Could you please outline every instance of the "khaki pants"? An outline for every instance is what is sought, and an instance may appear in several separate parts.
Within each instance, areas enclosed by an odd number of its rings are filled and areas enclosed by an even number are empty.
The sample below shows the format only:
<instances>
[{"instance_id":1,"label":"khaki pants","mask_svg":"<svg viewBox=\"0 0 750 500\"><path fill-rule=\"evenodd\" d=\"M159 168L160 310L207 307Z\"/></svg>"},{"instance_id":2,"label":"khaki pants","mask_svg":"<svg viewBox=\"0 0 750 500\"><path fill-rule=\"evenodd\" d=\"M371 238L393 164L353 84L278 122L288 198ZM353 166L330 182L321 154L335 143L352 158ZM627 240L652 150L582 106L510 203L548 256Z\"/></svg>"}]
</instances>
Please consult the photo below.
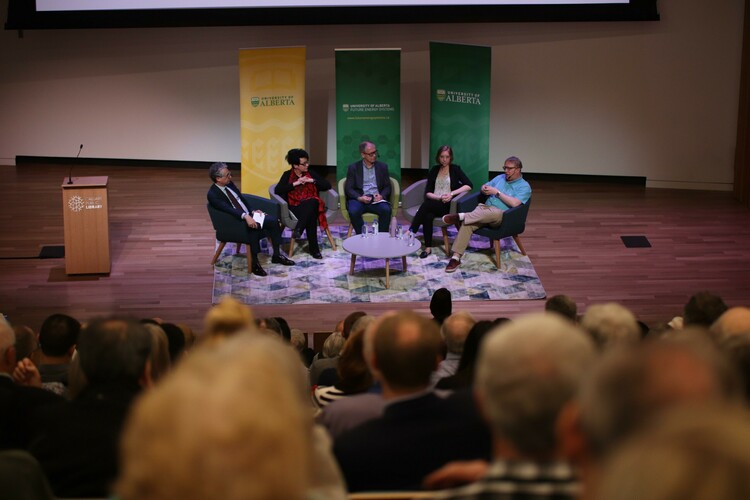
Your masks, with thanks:
<instances>
[{"instance_id":1,"label":"khaki pants","mask_svg":"<svg viewBox=\"0 0 750 500\"><path fill-rule=\"evenodd\" d=\"M456 238L452 246L452 252L458 253L459 255L463 255L474 232L484 226L496 227L501 224L503 216L503 210L490 205L480 204L471 212L465 213L463 221Z\"/></svg>"}]
</instances>

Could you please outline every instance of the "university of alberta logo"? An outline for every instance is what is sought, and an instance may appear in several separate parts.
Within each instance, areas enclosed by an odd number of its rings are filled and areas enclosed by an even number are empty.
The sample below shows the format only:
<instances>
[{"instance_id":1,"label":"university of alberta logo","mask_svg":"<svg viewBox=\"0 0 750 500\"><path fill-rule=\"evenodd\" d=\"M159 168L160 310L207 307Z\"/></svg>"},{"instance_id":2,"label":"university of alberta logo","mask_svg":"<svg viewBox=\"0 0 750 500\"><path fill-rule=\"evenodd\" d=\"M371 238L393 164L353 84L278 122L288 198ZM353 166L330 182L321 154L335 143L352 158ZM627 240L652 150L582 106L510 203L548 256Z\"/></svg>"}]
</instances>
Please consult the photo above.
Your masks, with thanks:
<instances>
[{"instance_id":1,"label":"university of alberta logo","mask_svg":"<svg viewBox=\"0 0 750 500\"><path fill-rule=\"evenodd\" d=\"M84 206L84 202L81 196L74 196L69 199L68 204L69 208L74 212L79 212L83 210Z\"/></svg>"},{"instance_id":2,"label":"university of alberta logo","mask_svg":"<svg viewBox=\"0 0 750 500\"><path fill-rule=\"evenodd\" d=\"M344 112L348 112L350 108L349 104L344 104L343 103L342 108Z\"/></svg>"},{"instance_id":3,"label":"university of alberta logo","mask_svg":"<svg viewBox=\"0 0 750 500\"><path fill-rule=\"evenodd\" d=\"M260 103L260 98L258 97L252 97L251 99L251 103L252 107L258 107L258 106Z\"/></svg>"},{"instance_id":4,"label":"university of alberta logo","mask_svg":"<svg viewBox=\"0 0 750 500\"><path fill-rule=\"evenodd\" d=\"M444 101L446 96L446 91L443 89L438 89L436 92L436 94L438 101Z\"/></svg>"}]
</instances>

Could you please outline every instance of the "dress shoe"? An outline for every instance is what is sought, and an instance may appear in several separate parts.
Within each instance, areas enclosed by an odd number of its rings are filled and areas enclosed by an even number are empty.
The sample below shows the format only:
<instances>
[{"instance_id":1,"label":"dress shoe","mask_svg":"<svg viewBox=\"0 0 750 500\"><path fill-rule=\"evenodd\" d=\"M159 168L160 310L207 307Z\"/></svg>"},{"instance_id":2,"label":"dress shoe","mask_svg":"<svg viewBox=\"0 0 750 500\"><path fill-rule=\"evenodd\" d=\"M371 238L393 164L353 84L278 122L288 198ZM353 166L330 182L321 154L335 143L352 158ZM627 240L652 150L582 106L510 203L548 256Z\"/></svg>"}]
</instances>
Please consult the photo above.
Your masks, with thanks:
<instances>
[{"instance_id":1,"label":"dress shoe","mask_svg":"<svg viewBox=\"0 0 750 500\"><path fill-rule=\"evenodd\" d=\"M444 223L452 225L455 225L461 222L458 214L448 214L444 216L443 215L442 219Z\"/></svg>"},{"instance_id":2,"label":"dress shoe","mask_svg":"<svg viewBox=\"0 0 750 500\"><path fill-rule=\"evenodd\" d=\"M272 258L272 263L277 264L281 264L287 266L291 266L295 265L295 262L287 258L286 256L282 255L277 255L275 254Z\"/></svg>"},{"instance_id":3,"label":"dress shoe","mask_svg":"<svg viewBox=\"0 0 750 500\"><path fill-rule=\"evenodd\" d=\"M460 260L453 258L451 258L445 270L446 273L451 273L455 272L460 265Z\"/></svg>"},{"instance_id":4,"label":"dress shoe","mask_svg":"<svg viewBox=\"0 0 750 500\"><path fill-rule=\"evenodd\" d=\"M420 253L419 258L422 259L426 258L431 255L431 252L426 252L428 251L424 250Z\"/></svg>"},{"instance_id":5,"label":"dress shoe","mask_svg":"<svg viewBox=\"0 0 750 500\"><path fill-rule=\"evenodd\" d=\"M263 277L268 275L267 274L260 265L257 262L253 264L252 269L252 274Z\"/></svg>"},{"instance_id":6,"label":"dress shoe","mask_svg":"<svg viewBox=\"0 0 750 500\"><path fill-rule=\"evenodd\" d=\"M311 255L314 259L323 259L321 252L317 251L319 252L312 252Z\"/></svg>"}]
</instances>

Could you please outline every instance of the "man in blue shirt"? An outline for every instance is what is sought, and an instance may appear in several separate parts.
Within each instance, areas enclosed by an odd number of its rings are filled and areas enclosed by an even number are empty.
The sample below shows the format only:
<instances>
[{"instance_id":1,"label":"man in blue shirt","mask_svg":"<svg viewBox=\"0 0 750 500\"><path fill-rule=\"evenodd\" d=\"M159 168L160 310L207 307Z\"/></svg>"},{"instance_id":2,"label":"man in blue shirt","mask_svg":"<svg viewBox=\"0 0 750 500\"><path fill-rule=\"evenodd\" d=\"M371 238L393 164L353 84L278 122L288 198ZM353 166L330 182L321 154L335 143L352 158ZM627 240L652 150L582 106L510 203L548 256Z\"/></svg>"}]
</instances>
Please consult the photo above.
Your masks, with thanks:
<instances>
[{"instance_id":1,"label":"man in blue shirt","mask_svg":"<svg viewBox=\"0 0 750 500\"><path fill-rule=\"evenodd\" d=\"M391 186L387 164L377 161L378 153L376 145L369 141L365 141L360 144L359 149L362 159L348 166L345 187L346 205L352 225L357 234L361 234L364 223L362 215L367 212L377 215L379 219L379 232L388 232L392 210L389 200L391 195Z\"/></svg>"},{"instance_id":2,"label":"man in blue shirt","mask_svg":"<svg viewBox=\"0 0 750 500\"><path fill-rule=\"evenodd\" d=\"M484 203L480 203L472 212L467 213L449 214L443 217L443 221L448 224L456 224L461 221L461 226L452 247L453 254L445 270L449 273L453 272L459 267L461 258L467 247L473 232L484 226L497 227L502 221L504 211L525 203L531 198L531 188L529 183L522 178L522 163L519 158L512 156L505 160L503 169L505 173L501 174L482 186L481 191L487 198Z\"/></svg>"}]
</instances>

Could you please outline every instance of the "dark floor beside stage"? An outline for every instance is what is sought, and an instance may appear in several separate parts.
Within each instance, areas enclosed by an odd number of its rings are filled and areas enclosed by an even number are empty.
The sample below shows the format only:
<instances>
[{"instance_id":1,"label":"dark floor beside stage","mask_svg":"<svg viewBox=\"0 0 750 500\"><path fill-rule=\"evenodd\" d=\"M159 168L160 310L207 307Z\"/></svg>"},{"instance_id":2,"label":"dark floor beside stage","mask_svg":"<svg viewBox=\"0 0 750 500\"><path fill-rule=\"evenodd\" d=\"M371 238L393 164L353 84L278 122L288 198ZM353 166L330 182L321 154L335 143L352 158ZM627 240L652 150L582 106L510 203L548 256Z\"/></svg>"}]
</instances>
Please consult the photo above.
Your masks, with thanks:
<instances>
[{"instance_id":1,"label":"dark floor beside stage","mask_svg":"<svg viewBox=\"0 0 750 500\"><path fill-rule=\"evenodd\" d=\"M109 175L109 189L112 274L104 277L66 277L63 259L38 259L42 246L63 244L61 185L68 166L31 164L17 167L2 167L0 226L0 310L14 322L38 329L43 319L51 313L65 312L85 321L96 315L116 313L160 317L173 322L185 322L198 331L211 300L213 232L205 207L209 178L203 170L171 168L88 166L76 167L74 176ZM639 186L538 181L533 183L534 201L523 242L549 296L565 292L574 298L582 311L590 304L618 300L649 324L665 321L680 313L690 294L705 289L721 295L729 305L750 305L750 212L733 199L731 193L648 189ZM394 308L393 304L336 306L256 306L255 316L284 316L292 326L307 331L329 330L349 312L362 309L375 313ZM543 301L460 303L456 306L483 319L543 310ZM651 248L625 248L621 236L646 236ZM428 313L428 303L405 303L398 306Z\"/></svg>"}]
</instances>

